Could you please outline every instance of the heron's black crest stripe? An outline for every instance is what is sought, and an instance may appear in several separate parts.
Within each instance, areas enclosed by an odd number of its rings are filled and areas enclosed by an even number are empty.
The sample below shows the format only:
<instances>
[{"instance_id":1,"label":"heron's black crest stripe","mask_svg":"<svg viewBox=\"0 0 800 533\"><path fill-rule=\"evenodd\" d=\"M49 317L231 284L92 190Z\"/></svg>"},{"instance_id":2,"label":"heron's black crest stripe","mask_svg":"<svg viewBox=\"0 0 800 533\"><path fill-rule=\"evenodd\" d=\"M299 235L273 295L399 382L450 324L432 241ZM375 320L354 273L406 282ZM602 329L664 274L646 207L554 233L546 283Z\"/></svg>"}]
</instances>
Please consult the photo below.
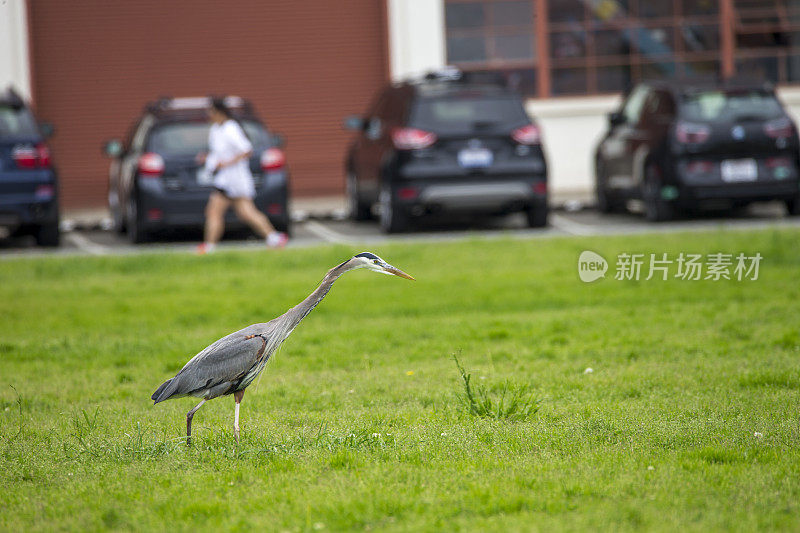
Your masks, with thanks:
<instances>
[{"instance_id":1,"label":"heron's black crest stripe","mask_svg":"<svg viewBox=\"0 0 800 533\"><path fill-rule=\"evenodd\" d=\"M358 254L354 257L364 257L368 259L379 259L377 256L369 252L363 252Z\"/></svg>"}]
</instances>

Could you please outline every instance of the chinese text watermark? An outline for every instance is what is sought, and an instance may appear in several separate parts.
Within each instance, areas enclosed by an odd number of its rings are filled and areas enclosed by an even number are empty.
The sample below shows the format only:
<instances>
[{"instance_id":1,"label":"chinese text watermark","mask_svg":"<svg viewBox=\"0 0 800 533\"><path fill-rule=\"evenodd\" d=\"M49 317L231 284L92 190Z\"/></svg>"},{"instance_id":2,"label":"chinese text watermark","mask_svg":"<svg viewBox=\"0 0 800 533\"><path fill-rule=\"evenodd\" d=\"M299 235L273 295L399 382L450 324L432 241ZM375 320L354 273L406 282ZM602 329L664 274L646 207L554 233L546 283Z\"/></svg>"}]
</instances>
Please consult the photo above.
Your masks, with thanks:
<instances>
[{"instance_id":1,"label":"chinese text watermark","mask_svg":"<svg viewBox=\"0 0 800 533\"><path fill-rule=\"evenodd\" d=\"M744 253L721 253L698 254L681 252L677 254L659 253L621 253L617 255L614 267L614 280L641 281L676 279L687 281L698 281L702 280L717 281L721 280L754 281L758 279L760 266L763 256L759 253L748 255ZM604 277L609 268L608 262L601 255L587 250L580 254L578 262L578 271L580 279L585 282L592 282Z\"/></svg>"}]
</instances>

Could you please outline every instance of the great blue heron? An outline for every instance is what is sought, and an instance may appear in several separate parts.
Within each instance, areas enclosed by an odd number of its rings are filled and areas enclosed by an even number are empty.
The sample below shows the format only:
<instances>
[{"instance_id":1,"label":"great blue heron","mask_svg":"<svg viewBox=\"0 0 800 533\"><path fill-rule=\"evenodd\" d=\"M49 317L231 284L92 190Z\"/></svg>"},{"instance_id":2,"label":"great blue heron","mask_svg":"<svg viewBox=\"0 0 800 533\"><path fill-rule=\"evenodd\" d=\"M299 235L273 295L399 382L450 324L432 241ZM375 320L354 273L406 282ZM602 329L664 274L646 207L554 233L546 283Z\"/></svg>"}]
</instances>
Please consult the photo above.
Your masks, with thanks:
<instances>
[{"instance_id":1,"label":"great blue heron","mask_svg":"<svg viewBox=\"0 0 800 533\"><path fill-rule=\"evenodd\" d=\"M305 299L282 315L266 323L253 324L218 340L193 357L175 376L162 384L152 395L155 404L169 399L190 396L202 398L200 402L187 413L187 444L191 444L191 424L194 413L207 401L221 396L233 394L235 401L234 435L239 443L239 408L246 388L264 368L270 357L310 311L326 296L334 282L344 273L355 269L366 268L379 273L390 274L413 280L414 278L389 264L373 253L363 252L329 270L318 287Z\"/></svg>"}]
</instances>

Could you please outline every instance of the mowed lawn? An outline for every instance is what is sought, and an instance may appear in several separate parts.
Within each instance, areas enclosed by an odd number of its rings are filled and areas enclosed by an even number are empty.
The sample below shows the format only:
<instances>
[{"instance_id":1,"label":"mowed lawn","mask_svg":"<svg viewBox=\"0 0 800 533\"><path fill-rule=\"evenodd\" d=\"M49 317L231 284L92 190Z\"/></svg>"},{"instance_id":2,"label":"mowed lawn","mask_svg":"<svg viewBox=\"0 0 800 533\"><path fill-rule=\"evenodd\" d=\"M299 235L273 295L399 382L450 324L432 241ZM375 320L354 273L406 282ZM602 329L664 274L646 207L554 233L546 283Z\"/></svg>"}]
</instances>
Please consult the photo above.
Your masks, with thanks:
<instances>
[{"instance_id":1,"label":"mowed lawn","mask_svg":"<svg viewBox=\"0 0 800 533\"><path fill-rule=\"evenodd\" d=\"M414 282L364 271L348 272L298 328L243 397L240 443L233 442L233 397L213 399L194 416L195 446L185 446L185 412L197 402L188 397L152 406L149 395L193 355L219 337L251 323L272 319L307 296L328 269L362 249L332 246L274 252L225 252L205 257L174 253L132 256L3 260L0 268L0 530L200 530L329 531L795 530L800 529L800 230L640 235L636 237L475 240L453 243L391 244L370 250L418 278ZM620 253L762 253L763 259L757 281L614 281L614 259ZM533 413L521 419L475 417L463 408L462 385L453 353L472 376L471 383L498 397L503 389L520 392ZM600 253L612 263L606 279L586 285L577 278L577 257L585 248Z\"/></svg>"}]
</instances>

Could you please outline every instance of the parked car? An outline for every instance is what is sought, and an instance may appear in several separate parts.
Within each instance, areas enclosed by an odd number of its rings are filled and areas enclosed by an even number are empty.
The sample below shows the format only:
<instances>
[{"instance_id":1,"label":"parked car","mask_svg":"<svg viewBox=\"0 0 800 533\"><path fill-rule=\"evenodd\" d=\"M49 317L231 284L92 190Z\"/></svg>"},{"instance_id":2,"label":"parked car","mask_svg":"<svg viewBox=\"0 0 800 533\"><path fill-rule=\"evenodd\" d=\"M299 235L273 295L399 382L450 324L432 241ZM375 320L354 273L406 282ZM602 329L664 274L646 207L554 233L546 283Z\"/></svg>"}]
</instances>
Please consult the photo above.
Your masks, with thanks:
<instances>
[{"instance_id":1,"label":"parked car","mask_svg":"<svg viewBox=\"0 0 800 533\"><path fill-rule=\"evenodd\" d=\"M198 154L207 152L209 124L206 114L210 98L165 98L147 105L124 142L116 139L107 142L103 151L112 158L109 175L109 205L115 228L121 233L126 232L133 243L148 241L157 231L172 228L198 228L204 225L204 209L213 186L207 172L201 172ZM268 130L248 102L238 97L227 97L225 101L249 138L254 148L250 163L256 190L255 205L266 214L277 229L288 233L290 222L288 211L288 172L282 138ZM241 224L230 211L225 224L240 228Z\"/></svg>"},{"instance_id":2,"label":"parked car","mask_svg":"<svg viewBox=\"0 0 800 533\"><path fill-rule=\"evenodd\" d=\"M58 246L60 238L59 228L58 178L52 163L49 148L44 141L52 134L53 126L48 124L38 124L26 102L11 88L0 94L0 227L4 227L12 235L32 234L40 246Z\"/></svg>"},{"instance_id":3,"label":"parked car","mask_svg":"<svg viewBox=\"0 0 800 533\"><path fill-rule=\"evenodd\" d=\"M346 185L350 214L354 220L369 219L373 205L377 205L381 227L384 232L399 232L407 229L412 221L424 215L436 213L503 214L518 211L525 212L529 226L539 227L547 224L547 167L541 143L540 128L527 114L520 96L502 85L452 70L430 74L421 79L391 85L382 89L364 117L352 116L345 119L345 127L358 132L350 146L345 161Z\"/></svg>"},{"instance_id":4,"label":"parked car","mask_svg":"<svg viewBox=\"0 0 800 533\"><path fill-rule=\"evenodd\" d=\"M770 86L742 82L714 83L647 82L636 85L625 99L619 111L610 114L608 131L598 145L595 156L597 204L602 212L622 210L630 198L644 202L646 218L653 221L670 220L680 211L715 206L742 206L755 201L783 200L792 216L800 214L800 201L798 165L798 130Z\"/></svg>"}]
</instances>

